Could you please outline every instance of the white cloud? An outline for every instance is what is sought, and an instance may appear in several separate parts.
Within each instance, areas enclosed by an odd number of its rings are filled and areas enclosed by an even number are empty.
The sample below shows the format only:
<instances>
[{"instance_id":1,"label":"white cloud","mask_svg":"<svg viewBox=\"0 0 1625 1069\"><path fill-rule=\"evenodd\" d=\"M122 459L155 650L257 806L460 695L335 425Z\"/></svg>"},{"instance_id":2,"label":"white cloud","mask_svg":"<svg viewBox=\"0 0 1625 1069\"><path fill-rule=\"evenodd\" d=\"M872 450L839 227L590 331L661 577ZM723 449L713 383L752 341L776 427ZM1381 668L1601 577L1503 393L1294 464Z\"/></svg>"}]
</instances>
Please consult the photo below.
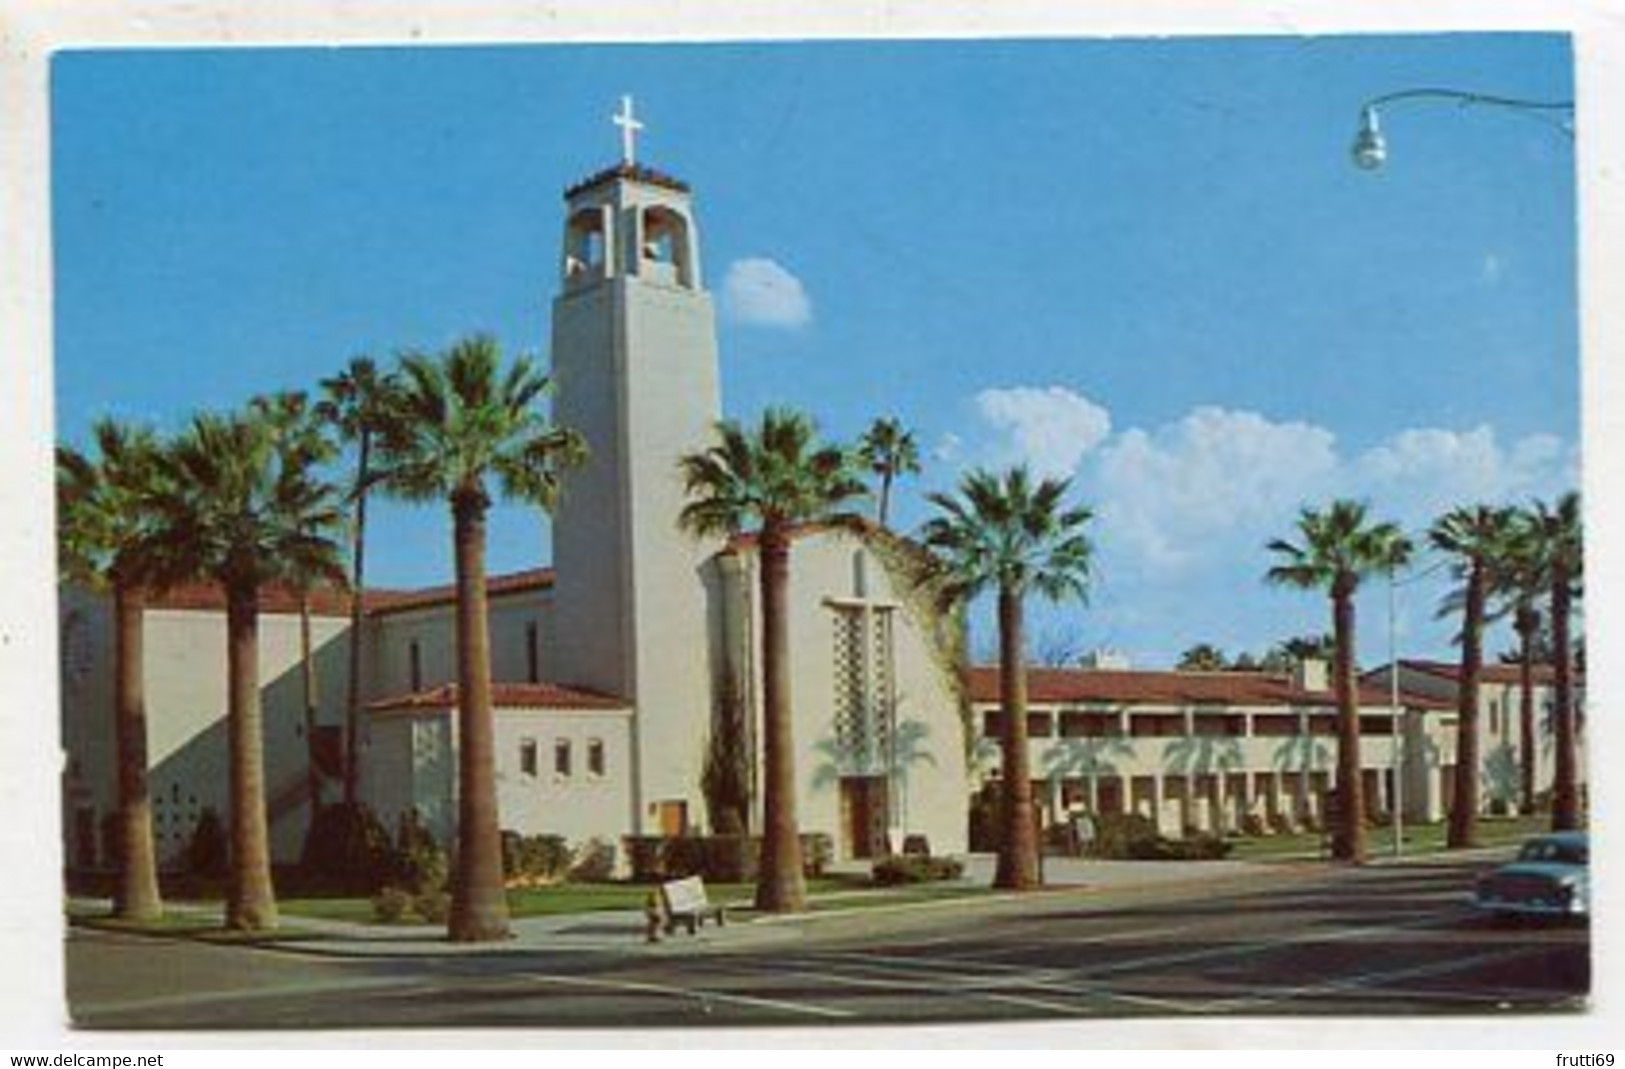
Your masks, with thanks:
<instances>
[{"instance_id":1,"label":"white cloud","mask_svg":"<svg viewBox=\"0 0 1625 1069\"><path fill-rule=\"evenodd\" d=\"M1498 253L1490 252L1483 256L1480 266L1480 281L1487 286L1494 286L1498 284L1502 277L1505 267L1503 258Z\"/></svg>"},{"instance_id":2,"label":"white cloud","mask_svg":"<svg viewBox=\"0 0 1625 1069\"><path fill-rule=\"evenodd\" d=\"M1109 412L1083 396L1060 386L1046 388L1022 387L983 390L973 399L978 413L993 429L995 436L990 452L994 464L1027 463L1040 477L1072 476L1084 455L1107 437L1111 427Z\"/></svg>"},{"instance_id":3,"label":"white cloud","mask_svg":"<svg viewBox=\"0 0 1625 1069\"><path fill-rule=\"evenodd\" d=\"M1205 406L1151 432L1134 427L1102 447L1090 489L1097 495L1102 538L1109 538L1139 564L1158 571L1179 568L1237 541L1256 542L1274 525L1332 480L1338 465L1334 436L1326 429L1302 422L1275 423L1256 413Z\"/></svg>"},{"instance_id":4,"label":"white cloud","mask_svg":"<svg viewBox=\"0 0 1625 1069\"><path fill-rule=\"evenodd\" d=\"M800 329L812 320L812 305L803 285L795 275L773 260L765 258L747 258L736 261L729 266L724 277L721 296L725 313L738 323L788 329Z\"/></svg>"},{"instance_id":5,"label":"white cloud","mask_svg":"<svg viewBox=\"0 0 1625 1069\"><path fill-rule=\"evenodd\" d=\"M1357 457L1350 466L1348 481L1404 519L1420 527L1454 506L1473 503L1512 503L1535 497L1549 497L1575 483L1577 476L1576 456L1557 437L1545 434L1530 435L1505 447L1499 443L1493 427L1482 425L1465 433L1439 428L1411 429L1398 433Z\"/></svg>"}]
</instances>

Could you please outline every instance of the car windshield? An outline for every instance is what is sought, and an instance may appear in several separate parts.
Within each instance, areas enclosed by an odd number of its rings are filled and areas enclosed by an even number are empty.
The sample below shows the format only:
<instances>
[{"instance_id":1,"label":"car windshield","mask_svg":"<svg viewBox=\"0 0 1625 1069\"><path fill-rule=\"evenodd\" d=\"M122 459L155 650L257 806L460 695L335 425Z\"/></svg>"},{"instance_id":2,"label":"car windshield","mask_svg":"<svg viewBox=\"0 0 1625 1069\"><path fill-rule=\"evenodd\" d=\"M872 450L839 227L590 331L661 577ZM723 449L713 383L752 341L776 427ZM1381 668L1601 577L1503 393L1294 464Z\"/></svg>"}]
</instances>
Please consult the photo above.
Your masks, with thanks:
<instances>
[{"instance_id":1,"label":"car windshield","mask_svg":"<svg viewBox=\"0 0 1625 1069\"><path fill-rule=\"evenodd\" d=\"M1584 845L1550 840L1536 840L1525 844L1520 851L1519 859L1525 861L1557 862L1567 864L1586 865L1588 861L1588 851Z\"/></svg>"}]
</instances>

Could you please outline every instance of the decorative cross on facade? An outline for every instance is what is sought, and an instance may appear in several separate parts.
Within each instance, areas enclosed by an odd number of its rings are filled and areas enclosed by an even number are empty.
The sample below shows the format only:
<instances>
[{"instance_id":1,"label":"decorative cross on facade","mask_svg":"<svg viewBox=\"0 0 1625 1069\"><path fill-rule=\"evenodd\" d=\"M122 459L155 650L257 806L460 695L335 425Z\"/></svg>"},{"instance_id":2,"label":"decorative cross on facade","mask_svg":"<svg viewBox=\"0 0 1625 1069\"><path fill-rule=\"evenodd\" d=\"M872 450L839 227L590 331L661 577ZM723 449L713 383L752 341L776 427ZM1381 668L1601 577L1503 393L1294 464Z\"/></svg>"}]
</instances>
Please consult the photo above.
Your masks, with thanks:
<instances>
[{"instance_id":1,"label":"decorative cross on facade","mask_svg":"<svg viewBox=\"0 0 1625 1069\"><path fill-rule=\"evenodd\" d=\"M633 116L633 101L631 95L623 95L621 99L621 111L612 117L613 123L621 128L622 138L623 163L630 165L635 162L635 142L637 132L643 129L644 125Z\"/></svg>"}]
</instances>

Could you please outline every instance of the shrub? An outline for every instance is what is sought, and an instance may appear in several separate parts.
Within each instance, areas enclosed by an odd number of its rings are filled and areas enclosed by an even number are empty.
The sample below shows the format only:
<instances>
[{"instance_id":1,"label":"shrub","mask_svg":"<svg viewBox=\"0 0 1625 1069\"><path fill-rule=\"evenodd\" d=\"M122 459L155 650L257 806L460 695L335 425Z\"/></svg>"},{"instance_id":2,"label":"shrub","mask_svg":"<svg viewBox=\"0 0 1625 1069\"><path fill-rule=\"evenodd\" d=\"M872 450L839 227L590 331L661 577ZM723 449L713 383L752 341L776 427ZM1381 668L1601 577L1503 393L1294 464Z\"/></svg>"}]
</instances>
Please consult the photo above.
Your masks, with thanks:
<instances>
[{"instance_id":1,"label":"shrub","mask_svg":"<svg viewBox=\"0 0 1625 1069\"><path fill-rule=\"evenodd\" d=\"M1242 817L1240 828L1242 835L1252 837L1260 837L1269 834L1271 829L1267 826L1264 820L1255 814L1249 813Z\"/></svg>"},{"instance_id":2,"label":"shrub","mask_svg":"<svg viewBox=\"0 0 1625 1069\"><path fill-rule=\"evenodd\" d=\"M189 873L196 876L217 877L225 875L228 867L228 845L223 825L217 812L211 807L206 807L202 811L188 844L185 856L186 866Z\"/></svg>"},{"instance_id":3,"label":"shrub","mask_svg":"<svg viewBox=\"0 0 1625 1069\"><path fill-rule=\"evenodd\" d=\"M636 882L658 882L666 878L665 861L665 836L631 836L622 837L623 846L626 852L632 880Z\"/></svg>"},{"instance_id":4,"label":"shrub","mask_svg":"<svg viewBox=\"0 0 1625 1069\"><path fill-rule=\"evenodd\" d=\"M422 895L445 889L449 877L449 862L446 854L421 820L416 810L412 809L401 815L397 833L394 868L396 880L413 894Z\"/></svg>"},{"instance_id":5,"label":"shrub","mask_svg":"<svg viewBox=\"0 0 1625 1069\"><path fill-rule=\"evenodd\" d=\"M386 881L396 869L395 850L384 827L369 807L358 802L354 807L335 802L318 810L308 831L302 850L299 868L301 879L312 888L352 894L373 893Z\"/></svg>"},{"instance_id":6,"label":"shrub","mask_svg":"<svg viewBox=\"0 0 1625 1069\"><path fill-rule=\"evenodd\" d=\"M424 921L433 924L443 924L448 920L451 906L451 896L444 890L436 890L419 894L413 901L413 908Z\"/></svg>"},{"instance_id":7,"label":"shrub","mask_svg":"<svg viewBox=\"0 0 1625 1069\"><path fill-rule=\"evenodd\" d=\"M615 846L593 837L576 848L574 860L569 872L569 879L578 882L606 882L613 876L615 861Z\"/></svg>"},{"instance_id":8,"label":"shrub","mask_svg":"<svg viewBox=\"0 0 1625 1069\"><path fill-rule=\"evenodd\" d=\"M399 887L387 886L372 898L372 906L374 918L382 923L398 923L413 904L413 895Z\"/></svg>"},{"instance_id":9,"label":"shrub","mask_svg":"<svg viewBox=\"0 0 1625 1069\"><path fill-rule=\"evenodd\" d=\"M820 832L800 834L804 877L817 877L822 876L834 859L833 841L830 835Z\"/></svg>"},{"instance_id":10,"label":"shrub","mask_svg":"<svg viewBox=\"0 0 1625 1069\"><path fill-rule=\"evenodd\" d=\"M1098 819L1094 843L1095 856L1107 859L1142 859L1155 856L1158 837L1155 824L1149 818L1138 814L1126 813L1103 815Z\"/></svg>"},{"instance_id":11,"label":"shrub","mask_svg":"<svg viewBox=\"0 0 1625 1069\"><path fill-rule=\"evenodd\" d=\"M873 868L873 882L878 886L892 886L923 883L957 879L963 875L963 864L956 859L919 856L894 856L877 861Z\"/></svg>"},{"instance_id":12,"label":"shrub","mask_svg":"<svg viewBox=\"0 0 1625 1069\"><path fill-rule=\"evenodd\" d=\"M504 877L512 885L529 886L556 881L567 873L571 857L567 844L561 836L553 835L524 836L512 831L502 831L502 846Z\"/></svg>"},{"instance_id":13,"label":"shrub","mask_svg":"<svg viewBox=\"0 0 1625 1069\"><path fill-rule=\"evenodd\" d=\"M924 834L913 833L905 835L901 852L906 856L930 857L931 853L928 837Z\"/></svg>"},{"instance_id":14,"label":"shrub","mask_svg":"<svg viewBox=\"0 0 1625 1069\"><path fill-rule=\"evenodd\" d=\"M696 875L705 876L704 839L697 836L678 836L665 840L663 855L664 867L668 879L676 879Z\"/></svg>"},{"instance_id":15,"label":"shrub","mask_svg":"<svg viewBox=\"0 0 1625 1069\"><path fill-rule=\"evenodd\" d=\"M1271 812L1268 818L1268 825L1274 833L1284 835L1293 833L1294 827L1291 819L1285 812Z\"/></svg>"}]
</instances>

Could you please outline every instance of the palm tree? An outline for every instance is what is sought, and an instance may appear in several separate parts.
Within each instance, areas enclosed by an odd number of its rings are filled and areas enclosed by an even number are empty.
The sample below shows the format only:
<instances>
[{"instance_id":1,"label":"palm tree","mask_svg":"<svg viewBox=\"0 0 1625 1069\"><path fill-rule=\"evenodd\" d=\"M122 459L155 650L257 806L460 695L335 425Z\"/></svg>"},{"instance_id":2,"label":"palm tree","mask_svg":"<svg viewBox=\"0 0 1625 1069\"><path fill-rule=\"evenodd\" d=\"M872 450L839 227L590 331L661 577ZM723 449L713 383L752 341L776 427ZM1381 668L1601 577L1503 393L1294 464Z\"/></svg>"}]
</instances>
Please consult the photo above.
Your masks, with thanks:
<instances>
[{"instance_id":1,"label":"palm tree","mask_svg":"<svg viewBox=\"0 0 1625 1069\"><path fill-rule=\"evenodd\" d=\"M384 490L407 501L448 501L452 515L457 595L458 753L458 843L448 937L457 942L502 940L509 935L509 916L504 887L495 785L494 734L485 562L486 518L493 491L552 510L557 501L562 472L585 459L585 446L576 433L553 425L535 406L554 385L528 358L517 358L504 372L496 340L483 334L459 341L438 357L416 354L404 357L396 413L380 440Z\"/></svg>"},{"instance_id":2,"label":"palm tree","mask_svg":"<svg viewBox=\"0 0 1625 1069\"><path fill-rule=\"evenodd\" d=\"M905 429L900 420L893 418L876 419L860 441L859 458L881 481L877 512L878 523L883 527L887 524L892 485L897 476L921 471L917 444L913 433Z\"/></svg>"},{"instance_id":3,"label":"palm tree","mask_svg":"<svg viewBox=\"0 0 1625 1069\"><path fill-rule=\"evenodd\" d=\"M1536 515L1548 580L1554 668L1555 738L1556 747L1553 792L1553 830L1573 830L1580 826L1578 790L1572 646L1570 632L1573 599L1580 595L1583 578L1583 536L1578 493L1571 492L1562 496L1554 506L1536 505Z\"/></svg>"},{"instance_id":4,"label":"palm tree","mask_svg":"<svg viewBox=\"0 0 1625 1069\"><path fill-rule=\"evenodd\" d=\"M344 441L356 444L355 473L349 498L352 503L350 584L352 591L350 639L347 670L344 769L344 805L352 813L359 802L361 674L365 579L364 564L367 498L377 476L371 460L375 440L388 429L400 381L394 373L380 373L373 359L362 356L353 358L343 371L320 382L323 397L315 406L316 415L332 424Z\"/></svg>"},{"instance_id":5,"label":"palm tree","mask_svg":"<svg viewBox=\"0 0 1625 1069\"><path fill-rule=\"evenodd\" d=\"M319 707L318 685L314 662L311 594L313 583L322 577L315 575L294 575L288 577L297 589L299 600L300 662L307 761L307 795L312 826L322 805L322 772L317 759L317 730ZM258 416L268 421L279 435L289 437L291 447L303 451L308 463L322 463L331 459L335 447L324 435L324 420L309 404L304 391L282 391L250 399L250 408Z\"/></svg>"},{"instance_id":6,"label":"palm tree","mask_svg":"<svg viewBox=\"0 0 1625 1069\"><path fill-rule=\"evenodd\" d=\"M1520 726L1519 809L1524 814L1534 813L1538 754L1533 676L1542 623L1539 601L1549 588L1543 541L1537 515L1533 510L1515 509L1496 573L1492 593L1502 604L1496 616L1512 615L1512 626L1519 640L1515 658L1519 669L1520 691Z\"/></svg>"},{"instance_id":7,"label":"palm tree","mask_svg":"<svg viewBox=\"0 0 1625 1069\"><path fill-rule=\"evenodd\" d=\"M762 617L763 729L763 843L755 905L766 912L800 912L806 905L796 810L788 639L788 591L792 532L797 525L845 518L839 508L865 492L844 449L818 442L814 425L804 414L770 407L753 430L728 420L717 424L718 442L704 451L682 457L679 466L689 501L680 514L680 525L695 536L755 535L759 558L758 578Z\"/></svg>"},{"instance_id":8,"label":"palm tree","mask_svg":"<svg viewBox=\"0 0 1625 1069\"><path fill-rule=\"evenodd\" d=\"M999 475L979 468L963 476L956 495L936 493L928 498L940 512L923 526L920 538L939 556L939 593L946 604L962 604L991 589L997 591L1001 703L1003 714L1003 834L994 885L1013 890L1027 890L1039 886L1037 833L1034 821L1027 741L1023 616L1024 598L1034 592L1054 602L1070 597L1086 600L1092 548L1083 530L1092 515L1086 508L1068 508L1064 503L1070 480L1046 478L1034 485L1026 467L1018 466Z\"/></svg>"},{"instance_id":9,"label":"palm tree","mask_svg":"<svg viewBox=\"0 0 1625 1069\"><path fill-rule=\"evenodd\" d=\"M1209 643L1200 643L1185 650L1181 655L1176 665L1176 671L1223 671L1230 667L1230 663L1221 649Z\"/></svg>"},{"instance_id":10,"label":"palm tree","mask_svg":"<svg viewBox=\"0 0 1625 1069\"><path fill-rule=\"evenodd\" d=\"M188 575L218 582L226 597L231 868L226 913L226 926L247 931L275 928L277 911L270 870L258 656L258 600L262 587L270 583L306 584L315 576L342 586L344 579L338 545L331 536L342 522L334 488L311 473L316 460L308 436L290 432L275 419L252 413L198 416L164 456L169 481L162 499L162 537Z\"/></svg>"},{"instance_id":11,"label":"palm tree","mask_svg":"<svg viewBox=\"0 0 1625 1069\"><path fill-rule=\"evenodd\" d=\"M1436 520L1427 535L1433 547L1454 558L1453 572L1463 587L1446 600L1445 612L1461 610L1463 619L1460 635L1461 657L1457 693L1458 704L1456 773L1447 839L1448 848L1468 848L1476 845L1476 821L1479 797L1479 689L1482 666L1482 642L1488 596L1505 552L1512 521L1511 509L1480 505L1457 508Z\"/></svg>"},{"instance_id":12,"label":"palm tree","mask_svg":"<svg viewBox=\"0 0 1625 1069\"><path fill-rule=\"evenodd\" d=\"M151 805L147 787L148 762L143 663L143 629L147 591L161 570L161 548L153 537L157 519L154 501L161 484L160 448L152 433L103 419L92 429L99 459L93 460L68 446L59 446L56 456L60 567L65 578L112 591L115 624L113 712L117 776L117 879L113 900L114 917L148 923L164 913L157 877Z\"/></svg>"},{"instance_id":13,"label":"palm tree","mask_svg":"<svg viewBox=\"0 0 1625 1069\"><path fill-rule=\"evenodd\" d=\"M1337 783L1340 825L1333 837L1333 857L1355 863L1365 862L1364 796L1359 748L1360 736L1355 675L1355 615L1354 596L1362 580L1374 572L1395 570L1408 562L1413 546L1394 523L1369 521L1364 503L1339 499L1322 511L1303 509L1297 522L1303 545L1282 539L1271 541L1267 548L1282 560L1265 573L1269 582L1301 589L1328 589L1333 607L1334 688L1338 709Z\"/></svg>"}]
</instances>

